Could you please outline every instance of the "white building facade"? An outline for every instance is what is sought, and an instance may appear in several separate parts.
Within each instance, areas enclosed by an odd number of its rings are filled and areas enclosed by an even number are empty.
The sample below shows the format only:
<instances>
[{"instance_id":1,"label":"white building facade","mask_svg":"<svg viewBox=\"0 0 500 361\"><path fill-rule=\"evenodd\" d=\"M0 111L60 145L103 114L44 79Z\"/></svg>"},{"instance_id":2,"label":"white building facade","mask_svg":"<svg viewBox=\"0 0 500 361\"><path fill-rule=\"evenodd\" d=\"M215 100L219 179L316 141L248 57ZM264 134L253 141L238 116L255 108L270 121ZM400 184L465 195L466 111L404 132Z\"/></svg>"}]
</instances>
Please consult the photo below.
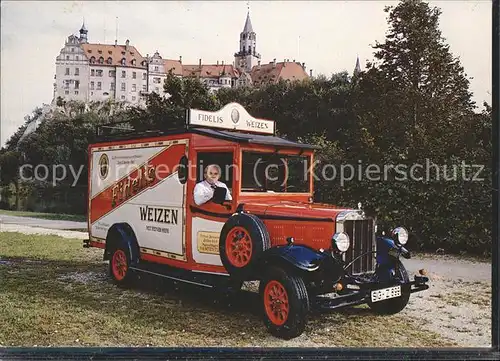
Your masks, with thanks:
<instances>
[{"instance_id":1,"label":"white building facade","mask_svg":"<svg viewBox=\"0 0 500 361\"><path fill-rule=\"evenodd\" d=\"M70 35L56 60L56 73L54 85L54 100L61 98L65 100L77 100L86 102L97 101L104 101L110 99L120 102L125 102L136 105L141 103L141 91L147 90L148 76L147 78L148 69L146 60L127 40L125 45L94 44L88 43L86 27L82 25L80 36Z\"/></svg>"}]
</instances>

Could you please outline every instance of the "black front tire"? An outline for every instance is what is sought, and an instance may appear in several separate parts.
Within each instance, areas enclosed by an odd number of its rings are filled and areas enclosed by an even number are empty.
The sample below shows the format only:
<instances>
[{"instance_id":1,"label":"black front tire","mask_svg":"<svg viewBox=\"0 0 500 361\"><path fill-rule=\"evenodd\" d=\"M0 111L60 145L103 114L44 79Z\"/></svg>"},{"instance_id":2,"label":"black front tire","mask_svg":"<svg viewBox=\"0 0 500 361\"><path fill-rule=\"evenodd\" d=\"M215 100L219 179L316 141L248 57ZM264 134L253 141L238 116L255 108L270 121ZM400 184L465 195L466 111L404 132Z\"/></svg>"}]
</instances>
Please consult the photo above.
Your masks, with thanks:
<instances>
[{"instance_id":1,"label":"black front tire","mask_svg":"<svg viewBox=\"0 0 500 361\"><path fill-rule=\"evenodd\" d=\"M376 313L382 315L390 315L398 313L404 309L408 303L411 294L409 286L402 286L401 293L400 297L377 302L368 302L369 307ZM401 282L408 283L410 280L406 269L399 259L395 264L395 276L394 274L395 281L399 281Z\"/></svg>"},{"instance_id":2,"label":"black front tire","mask_svg":"<svg viewBox=\"0 0 500 361\"><path fill-rule=\"evenodd\" d=\"M263 307L263 314L265 326L272 335L279 338L287 340L300 336L303 332L307 323L307 320L310 307L308 293L304 282L302 278L292 274L288 274L282 269L273 267L268 270L263 280L260 281L259 290ZM273 314L269 306L273 295L272 288L276 286L286 294L287 317L284 320Z\"/></svg>"}]
</instances>

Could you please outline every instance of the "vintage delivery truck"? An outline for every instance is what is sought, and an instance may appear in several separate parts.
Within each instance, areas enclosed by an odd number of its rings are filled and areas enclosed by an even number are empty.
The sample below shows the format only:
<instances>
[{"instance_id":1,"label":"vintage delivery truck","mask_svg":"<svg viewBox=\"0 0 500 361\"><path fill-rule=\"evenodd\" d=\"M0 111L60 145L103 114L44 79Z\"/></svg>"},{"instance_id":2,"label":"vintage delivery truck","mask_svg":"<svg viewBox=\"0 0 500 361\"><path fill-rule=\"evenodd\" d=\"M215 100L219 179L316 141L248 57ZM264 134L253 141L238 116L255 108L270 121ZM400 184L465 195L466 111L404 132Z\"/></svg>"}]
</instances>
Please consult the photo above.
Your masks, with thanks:
<instances>
[{"instance_id":1,"label":"vintage delivery truck","mask_svg":"<svg viewBox=\"0 0 500 361\"><path fill-rule=\"evenodd\" d=\"M376 233L375 217L358 208L348 209L313 202L313 158L315 147L277 137L274 121L254 118L238 103L230 103L217 112L189 109L185 128L166 131L106 131L106 127L100 127L98 142L89 146L88 213L89 240L84 241L84 247L97 247L104 250L104 259L109 261L110 276L118 284L128 283L141 272L218 289L239 289L244 281L259 280L264 323L273 335L287 340L303 333L310 309L333 310L352 305L367 304L377 314L393 314L399 312L407 305L411 293L428 289L428 281L423 272L411 279L400 259L411 255L404 247L409 234L403 227L397 227L383 235ZM193 196L200 191L211 198L203 204ZM218 182L210 182L210 177L220 178Z\"/></svg>"}]
</instances>

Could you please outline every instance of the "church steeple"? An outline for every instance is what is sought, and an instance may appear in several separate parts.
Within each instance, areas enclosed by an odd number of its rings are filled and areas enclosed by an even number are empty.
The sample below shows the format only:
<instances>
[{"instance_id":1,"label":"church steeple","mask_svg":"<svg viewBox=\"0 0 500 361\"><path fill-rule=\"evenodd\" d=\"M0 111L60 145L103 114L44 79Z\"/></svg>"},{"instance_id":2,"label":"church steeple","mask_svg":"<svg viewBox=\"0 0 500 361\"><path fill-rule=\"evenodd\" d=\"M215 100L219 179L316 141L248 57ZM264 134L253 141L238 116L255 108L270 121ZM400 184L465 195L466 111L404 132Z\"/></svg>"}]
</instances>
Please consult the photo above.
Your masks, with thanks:
<instances>
[{"instance_id":1,"label":"church steeple","mask_svg":"<svg viewBox=\"0 0 500 361\"><path fill-rule=\"evenodd\" d=\"M355 74L353 75L359 75L357 74L361 73L361 68L359 58L359 56L357 56L357 58L355 68L353 73Z\"/></svg>"},{"instance_id":2,"label":"church steeple","mask_svg":"<svg viewBox=\"0 0 500 361\"><path fill-rule=\"evenodd\" d=\"M253 28L251 22L249 11L248 11L246 20L245 25L243 31L243 33L251 33L253 32Z\"/></svg>"},{"instance_id":3,"label":"church steeple","mask_svg":"<svg viewBox=\"0 0 500 361\"><path fill-rule=\"evenodd\" d=\"M253 29L250 17L250 14L248 10L246 19L243 30L240 34L240 38L239 45L240 43L239 51L235 55L235 65L239 70L248 72L251 71L252 67L255 66L260 58L260 54L257 53L256 48L256 34Z\"/></svg>"},{"instance_id":4,"label":"church steeple","mask_svg":"<svg viewBox=\"0 0 500 361\"><path fill-rule=\"evenodd\" d=\"M82 25L82 26L80 30L79 29L80 37L80 43L87 43L88 41L87 35L88 31L85 26L84 19Z\"/></svg>"}]
</instances>

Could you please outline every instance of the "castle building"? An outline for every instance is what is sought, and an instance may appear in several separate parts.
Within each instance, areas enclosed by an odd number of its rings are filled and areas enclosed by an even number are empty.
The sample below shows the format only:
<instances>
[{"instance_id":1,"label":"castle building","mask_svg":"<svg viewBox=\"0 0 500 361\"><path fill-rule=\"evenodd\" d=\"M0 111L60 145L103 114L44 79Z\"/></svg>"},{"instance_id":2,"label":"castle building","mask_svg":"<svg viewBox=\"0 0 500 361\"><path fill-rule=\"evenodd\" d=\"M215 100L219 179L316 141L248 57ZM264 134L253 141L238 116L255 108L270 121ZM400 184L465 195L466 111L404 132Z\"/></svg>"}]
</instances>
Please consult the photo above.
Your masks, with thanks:
<instances>
[{"instance_id":1,"label":"castle building","mask_svg":"<svg viewBox=\"0 0 500 361\"><path fill-rule=\"evenodd\" d=\"M111 98L120 101L136 104L140 103L140 91L147 92L148 76L148 65L146 60L128 40L122 45L115 43L114 45L94 43L89 43L87 37L88 31L83 24L79 36L70 35L56 60L56 72L54 86L54 101L59 97L68 100L78 100L86 102L95 101L101 101Z\"/></svg>"},{"instance_id":2,"label":"castle building","mask_svg":"<svg viewBox=\"0 0 500 361\"><path fill-rule=\"evenodd\" d=\"M83 23L78 36L74 35L69 36L56 59L56 72L54 86L54 99L78 100L86 102L112 99L136 105L142 104L147 94L153 92L163 95L163 85L169 72L179 77L196 77L212 91L224 88L251 86L256 87L277 82L281 80L289 81L302 80L312 76L307 74L305 64L286 59L282 62L273 61L266 64L261 64L261 56L257 51L257 37L252 25L250 14L248 12L245 23L239 38L239 49L234 55L234 61L231 65L222 61L212 64L203 64L201 59L195 64L183 64L182 59L163 59L158 50L151 56L143 57L139 51L126 40L125 45L111 44L88 43L88 31Z\"/></svg>"}]
</instances>

